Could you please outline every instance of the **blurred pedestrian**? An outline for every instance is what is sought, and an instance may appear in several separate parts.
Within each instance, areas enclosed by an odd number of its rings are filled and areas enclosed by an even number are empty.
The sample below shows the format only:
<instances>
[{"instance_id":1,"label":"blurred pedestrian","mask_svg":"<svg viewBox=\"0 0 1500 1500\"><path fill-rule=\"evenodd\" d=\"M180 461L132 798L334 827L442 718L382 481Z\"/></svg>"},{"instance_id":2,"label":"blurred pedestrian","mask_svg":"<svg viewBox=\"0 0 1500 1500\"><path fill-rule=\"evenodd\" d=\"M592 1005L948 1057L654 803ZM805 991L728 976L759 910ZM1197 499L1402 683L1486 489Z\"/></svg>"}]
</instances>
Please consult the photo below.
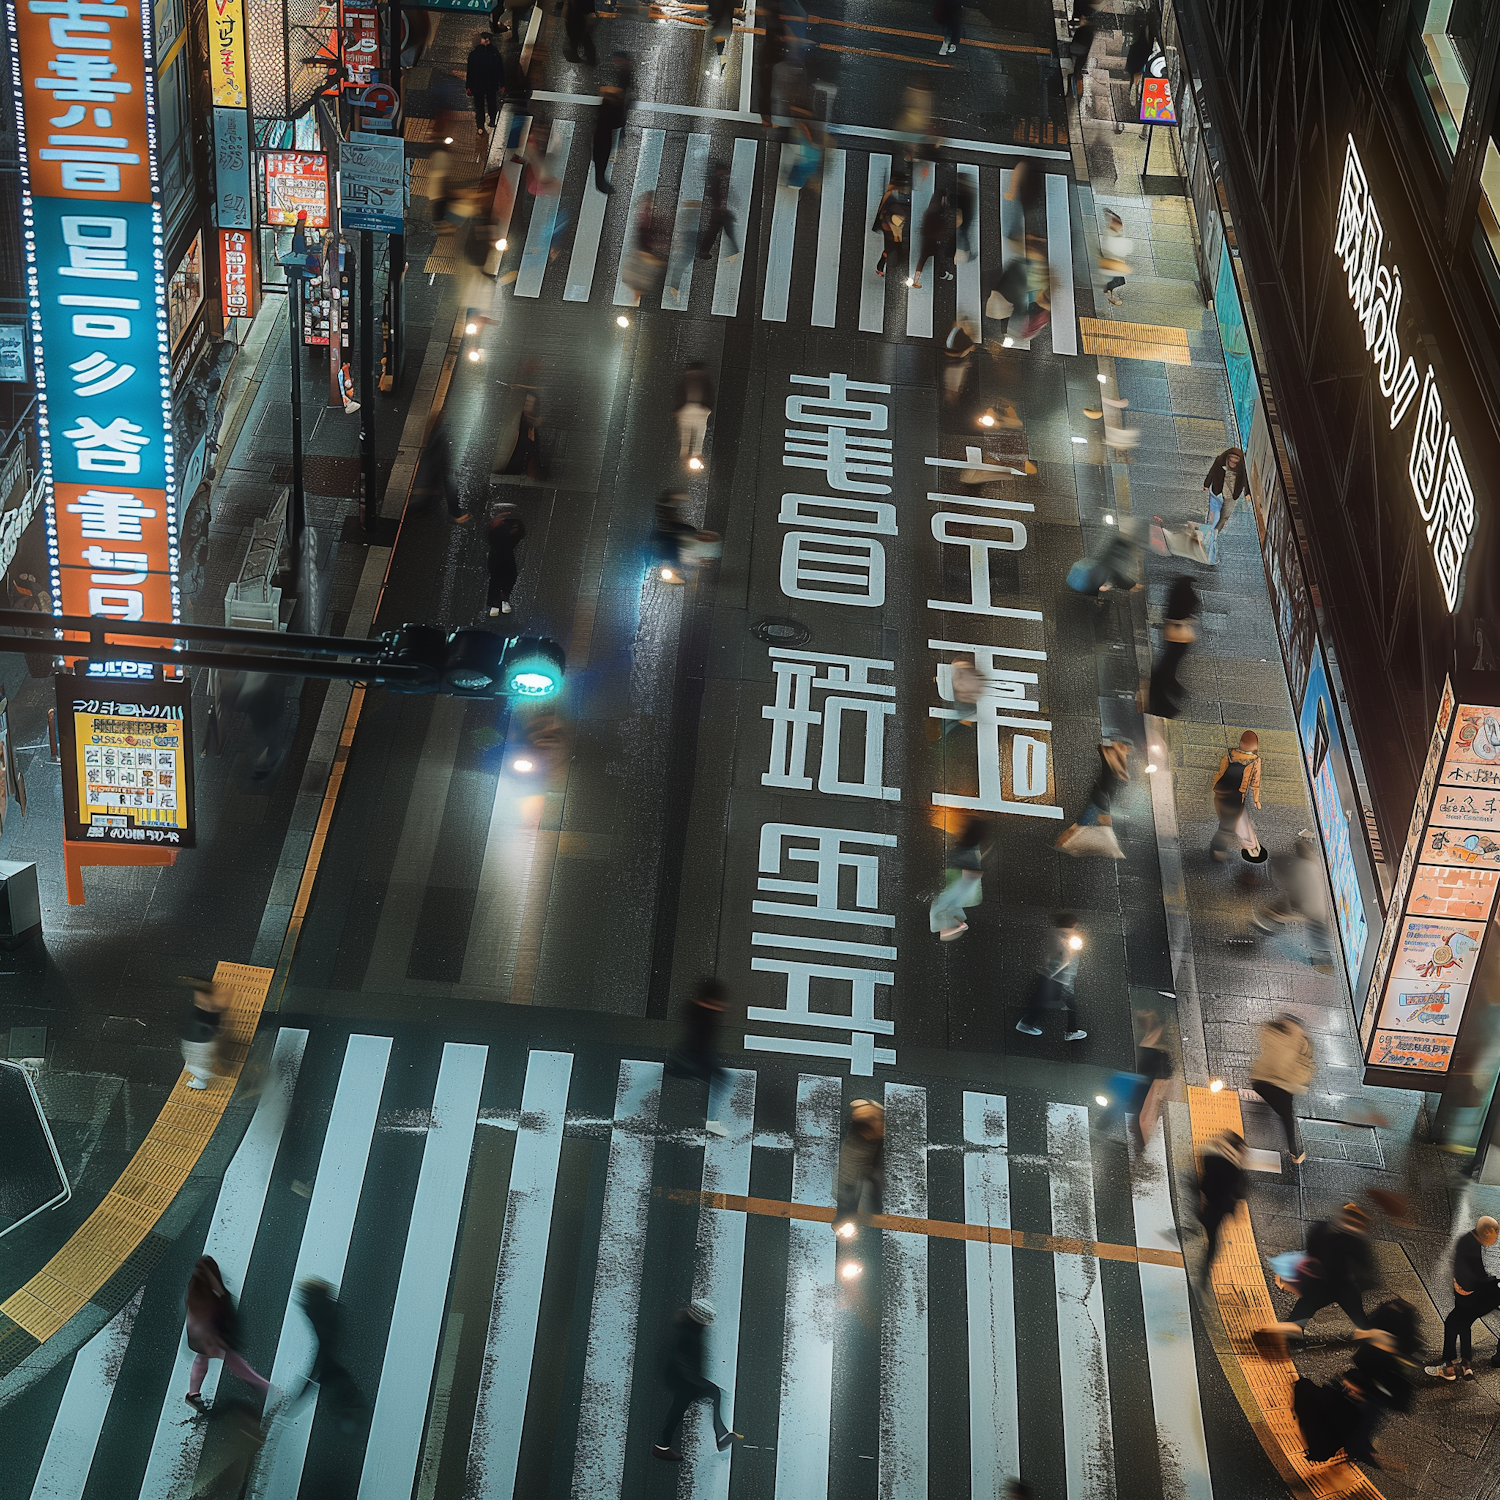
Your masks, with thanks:
<instances>
[{"instance_id":1,"label":"blurred pedestrian","mask_svg":"<svg viewBox=\"0 0 1500 1500\"><path fill-rule=\"evenodd\" d=\"M527 113L532 94L532 87L520 44L513 40L505 48L503 56L504 76L504 102L512 108L512 118L505 145L506 150L514 149L519 143L523 120Z\"/></svg>"},{"instance_id":2,"label":"blurred pedestrian","mask_svg":"<svg viewBox=\"0 0 1500 1500\"><path fill-rule=\"evenodd\" d=\"M685 1007L682 1040L670 1066L674 1076L683 1076L709 1082L721 1070L717 1060L719 1035L725 1010L725 988L714 978L704 978L697 983Z\"/></svg>"},{"instance_id":3,"label":"blurred pedestrian","mask_svg":"<svg viewBox=\"0 0 1500 1500\"><path fill-rule=\"evenodd\" d=\"M714 388L704 363L696 360L688 363L679 379L674 409L680 438L680 460L693 470L701 470L706 429L714 405Z\"/></svg>"},{"instance_id":4,"label":"blurred pedestrian","mask_svg":"<svg viewBox=\"0 0 1500 1500\"><path fill-rule=\"evenodd\" d=\"M1197 634L1192 622L1200 610L1200 602L1190 577L1180 574L1170 585L1164 613L1163 648L1153 668L1146 696L1145 712L1167 719L1174 719L1180 712L1186 697L1186 691L1178 677L1180 665Z\"/></svg>"},{"instance_id":5,"label":"blurred pedestrian","mask_svg":"<svg viewBox=\"0 0 1500 1500\"><path fill-rule=\"evenodd\" d=\"M512 612L510 597L518 576L517 550L526 535L526 529L517 506L504 504L497 508L491 520L487 535L487 565L488 577L487 608L490 619Z\"/></svg>"},{"instance_id":6,"label":"blurred pedestrian","mask_svg":"<svg viewBox=\"0 0 1500 1500\"><path fill-rule=\"evenodd\" d=\"M510 28L512 44L518 48L523 44L533 8L533 0L504 0L505 15Z\"/></svg>"},{"instance_id":7,"label":"blurred pedestrian","mask_svg":"<svg viewBox=\"0 0 1500 1500\"><path fill-rule=\"evenodd\" d=\"M298 1304L307 1319L314 1338L314 1353L306 1378L308 1383L317 1385L320 1408L336 1420L341 1431L347 1434L355 1431L366 1408L364 1398L343 1360L343 1324L342 1309L333 1286L322 1278L303 1279L296 1287Z\"/></svg>"},{"instance_id":8,"label":"blurred pedestrian","mask_svg":"<svg viewBox=\"0 0 1500 1500\"><path fill-rule=\"evenodd\" d=\"M690 497L683 491L666 491L655 501L654 514L653 547L657 560L663 564L663 581L683 584L683 550L697 534L697 529L686 517L686 510Z\"/></svg>"},{"instance_id":9,"label":"blurred pedestrian","mask_svg":"<svg viewBox=\"0 0 1500 1500\"><path fill-rule=\"evenodd\" d=\"M1299 1145L1294 1104L1294 1097L1307 1093L1314 1074L1315 1059L1311 1040L1297 1016L1287 1013L1264 1022L1259 1030L1258 1052L1250 1071L1252 1088L1274 1111L1282 1122L1293 1164L1301 1164L1305 1159L1305 1150Z\"/></svg>"},{"instance_id":10,"label":"blurred pedestrian","mask_svg":"<svg viewBox=\"0 0 1500 1500\"><path fill-rule=\"evenodd\" d=\"M598 61L593 36L597 15L595 0L564 0L565 56L569 62L595 68Z\"/></svg>"},{"instance_id":11,"label":"blurred pedestrian","mask_svg":"<svg viewBox=\"0 0 1500 1500\"><path fill-rule=\"evenodd\" d=\"M594 167L596 190L602 194L612 193L612 185L607 174L620 133L625 125L627 109L625 95L617 85L603 85L600 90L601 102L596 112L592 144L592 156Z\"/></svg>"},{"instance_id":12,"label":"blurred pedestrian","mask_svg":"<svg viewBox=\"0 0 1500 1500\"><path fill-rule=\"evenodd\" d=\"M1114 858L1125 858L1112 827L1112 809L1114 798L1129 779L1128 741L1104 741L1099 746L1100 765L1087 803L1076 821L1061 833L1053 846L1072 857L1096 855Z\"/></svg>"},{"instance_id":13,"label":"blurred pedestrian","mask_svg":"<svg viewBox=\"0 0 1500 1500\"><path fill-rule=\"evenodd\" d=\"M871 233L879 233L883 236L884 246L875 268L876 276L884 276L888 261L909 241L910 229L911 201L909 184L902 177L893 177L886 185L871 225Z\"/></svg>"},{"instance_id":14,"label":"blurred pedestrian","mask_svg":"<svg viewBox=\"0 0 1500 1500\"><path fill-rule=\"evenodd\" d=\"M956 239L951 203L947 191L941 189L934 193L921 221L918 260L909 283L914 288L921 289L921 275L930 260L934 261L940 280L954 280L953 255Z\"/></svg>"},{"instance_id":15,"label":"blurred pedestrian","mask_svg":"<svg viewBox=\"0 0 1500 1500\"><path fill-rule=\"evenodd\" d=\"M1475 1321L1500 1307L1500 1281L1485 1268L1483 1250L1494 1246L1500 1237L1500 1225L1494 1217L1486 1215L1478 1218L1473 1229L1460 1236L1454 1247L1452 1261L1452 1283L1455 1296L1454 1305L1444 1322L1444 1342L1439 1364L1425 1368L1428 1375L1448 1381L1458 1378L1474 1379L1472 1326ZM1500 1367L1499 1345L1491 1365Z\"/></svg>"},{"instance_id":16,"label":"blurred pedestrian","mask_svg":"<svg viewBox=\"0 0 1500 1500\"><path fill-rule=\"evenodd\" d=\"M871 1212L879 1213L884 1189L883 1162L885 1115L884 1107L872 1100L856 1099L850 1103L848 1121L841 1143L838 1167L835 1231L841 1238L852 1237L856 1222L867 1200L871 1205Z\"/></svg>"},{"instance_id":17,"label":"blurred pedestrian","mask_svg":"<svg viewBox=\"0 0 1500 1500\"><path fill-rule=\"evenodd\" d=\"M799 108L792 111L789 120L786 140L782 147L780 168L785 185L799 193L809 183L821 160L821 151L814 140L807 112Z\"/></svg>"},{"instance_id":18,"label":"blurred pedestrian","mask_svg":"<svg viewBox=\"0 0 1500 1500\"><path fill-rule=\"evenodd\" d=\"M1132 106L1138 106L1140 101L1140 91L1146 67L1154 50L1154 24L1148 19L1137 24L1125 58L1125 69L1129 76L1129 98Z\"/></svg>"},{"instance_id":19,"label":"blurred pedestrian","mask_svg":"<svg viewBox=\"0 0 1500 1500\"><path fill-rule=\"evenodd\" d=\"M1299 1296L1287 1320L1276 1323L1271 1331L1283 1334L1304 1334L1306 1325L1318 1311L1336 1302L1358 1330L1367 1327L1362 1294L1374 1284L1374 1263L1368 1237L1368 1215L1356 1203L1347 1203L1329 1220L1317 1222L1308 1232L1305 1255L1294 1284Z\"/></svg>"},{"instance_id":20,"label":"blurred pedestrian","mask_svg":"<svg viewBox=\"0 0 1500 1500\"><path fill-rule=\"evenodd\" d=\"M957 405L962 399L973 362L977 331L967 318L959 317L952 326L945 340L940 358L942 383L946 402L950 405Z\"/></svg>"},{"instance_id":21,"label":"blurred pedestrian","mask_svg":"<svg viewBox=\"0 0 1500 1500\"><path fill-rule=\"evenodd\" d=\"M539 397L535 390L526 390L522 398L521 408L518 415L516 435L507 460L500 470L503 474L541 479L546 477L546 467L541 453L540 430L543 420Z\"/></svg>"},{"instance_id":22,"label":"blurred pedestrian","mask_svg":"<svg viewBox=\"0 0 1500 1500\"><path fill-rule=\"evenodd\" d=\"M943 28L944 36L939 51L940 56L956 51L962 36L962 7L961 0L935 0L934 19Z\"/></svg>"},{"instance_id":23,"label":"blurred pedestrian","mask_svg":"<svg viewBox=\"0 0 1500 1500\"><path fill-rule=\"evenodd\" d=\"M721 77L728 66L725 51L727 42L732 34L736 0L708 0L707 10L711 37L714 43L718 72Z\"/></svg>"},{"instance_id":24,"label":"blurred pedestrian","mask_svg":"<svg viewBox=\"0 0 1500 1500\"><path fill-rule=\"evenodd\" d=\"M1298 832L1285 881L1286 891L1256 911L1251 920L1257 931L1268 934L1287 924L1300 921L1305 927L1309 946L1309 959L1314 966L1327 970L1331 968L1333 958L1328 887L1317 835L1311 830L1305 829Z\"/></svg>"},{"instance_id":25,"label":"blurred pedestrian","mask_svg":"<svg viewBox=\"0 0 1500 1500\"><path fill-rule=\"evenodd\" d=\"M205 1254L196 1261L186 1290L186 1343L195 1356L191 1367L186 1402L202 1413L211 1409L199 1394L211 1360L220 1358L228 1369L266 1396L270 1390L270 1383L251 1368L238 1352L237 1312L233 1300L226 1288L216 1261Z\"/></svg>"},{"instance_id":26,"label":"blurred pedestrian","mask_svg":"<svg viewBox=\"0 0 1500 1500\"><path fill-rule=\"evenodd\" d=\"M1206 1293L1211 1287L1211 1272L1218 1253L1221 1228L1225 1219L1233 1216L1248 1192L1244 1165L1245 1142L1237 1132L1224 1131L1208 1143L1200 1157L1198 1216L1206 1237L1206 1254L1198 1283Z\"/></svg>"},{"instance_id":27,"label":"blurred pedestrian","mask_svg":"<svg viewBox=\"0 0 1500 1500\"><path fill-rule=\"evenodd\" d=\"M1213 791L1218 827L1211 844L1212 857L1219 862L1227 860L1232 849L1238 848L1244 861L1257 864L1264 863L1266 856L1249 815L1250 801L1259 810L1261 769L1258 735L1248 729L1241 736L1237 748L1227 753L1220 762L1213 785Z\"/></svg>"},{"instance_id":28,"label":"blurred pedestrian","mask_svg":"<svg viewBox=\"0 0 1500 1500\"><path fill-rule=\"evenodd\" d=\"M442 134L443 125L440 121L438 141L429 156L426 185L432 222L439 234L452 233L454 227L448 216L452 195L454 160L450 149L451 137Z\"/></svg>"},{"instance_id":29,"label":"blurred pedestrian","mask_svg":"<svg viewBox=\"0 0 1500 1500\"><path fill-rule=\"evenodd\" d=\"M621 264L620 279L635 295L636 306L642 296L660 287L665 272L669 248L669 231L658 208L657 195L653 190L640 194L630 231L630 238Z\"/></svg>"},{"instance_id":30,"label":"blurred pedestrian","mask_svg":"<svg viewBox=\"0 0 1500 1500\"><path fill-rule=\"evenodd\" d=\"M786 54L789 37L779 0L763 0L756 8L756 20L761 33L753 52L756 75L756 93L762 125L772 125L774 82L774 71Z\"/></svg>"},{"instance_id":31,"label":"blurred pedestrian","mask_svg":"<svg viewBox=\"0 0 1500 1500\"><path fill-rule=\"evenodd\" d=\"M1359 1344L1352 1365L1369 1383L1368 1408L1357 1443L1368 1453L1374 1452L1376 1429L1389 1411L1407 1412L1413 1401L1413 1376L1418 1367L1421 1345L1419 1316L1414 1305L1399 1297L1382 1302L1369 1316L1367 1329L1355 1334Z\"/></svg>"},{"instance_id":32,"label":"blurred pedestrian","mask_svg":"<svg viewBox=\"0 0 1500 1500\"><path fill-rule=\"evenodd\" d=\"M982 896L983 841L989 825L982 818L968 817L947 858L944 889L929 905L929 928L944 942L954 941L967 932L969 925L965 917L965 910L980 903Z\"/></svg>"},{"instance_id":33,"label":"blurred pedestrian","mask_svg":"<svg viewBox=\"0 0 1500 1500\"><path fill-rule=\"evenodd\" d=\"M1248 481L1243 450L1232 446L1220 453L1215 459L1204 479L1205 503L1205 523L1202 536L1209 563L1216 563L1218 539L1230 520L1240 499L1248 492Z\"/></svg>"},{"instance_id":34,"label":"blurred pedestrian","mask_svg":"<svg viewBox=\"0 0 1500 1500\"><path fill-rule=\"evenodd\" d=\"M440 410L421 457L431 479L442 492L449 516L457 524L466 523L469 518L467 505L462 492L461 471L447 423L447 403Z\"/></svg>"},{"instance_id":35,"label":"blurred pedestrian","mask_svg":"<svg viewBox=\"0 0 1500 1500\"><path fill-rule=\"evenodd\" d=\"M977 220L977 210L974 187L966 176L959 174L955 179L952 195L956 241L954 256L957 263L965 263L974 257L976 241L974 237Z\"/></svg>"},{"instance_id":36,"label":"blurred pedestrian","mask_svg":"<svg viewBox=\"0 0 1500 1500\"><path fill-rule=\"evenodd\" d=\"M499 115L499 98L505 75L504 62L494 46L488 32L478 32L466 60L465 92L472 102L476 130L481 132L498 122Z\"/></svg>"},{"instance_id":37,"label":"blurred pedestrian","mask_svg":"<svg viewBox=\"0 0 1500 1500\"><path fill-rule=\"evenodd\" d=\"M205 1091L217 1071L217 1053L222 1013L228 1008L230 993L211 979L194 978L187 981L192 989L192 1000L184 1020L181 1038L181 1049L188 1077L187 1088Z\"/></svg>"},{"instance_id":38,"label":"blurred pedestrian","mask_svg":"<svg viewBox=\"0 0 1500 1500\"><path fill-rule=\"evenodd\" d=\"M653 1456L666 1461L681 1461L682 1455L673 1443L688 1406L701 1399L709 1400L718 1448L721 1452L730 1445L735 1435L726 1426L722 1417L722 1390L705 1376L705 1328L713 1322L717 1312L708 1300L697 1298L677 1313L673 1323L671 1345L664 1372L672 1397L668 1413L653 1451Z\"/></svg>"},{"instance_id":39,"label":"blurred pedestrian","mask_svg":"<svg viewBox=\"0 0 1500 1500\"><path fill-rule=\"evenodd\" d=\"M930 77L924 73L917 73L910 78L904 89L901 109L895 122L895 130L898 135L917 138L924 141L931 133L933 109L933 87Z\"/></svg>"},{"instance_id":40,"label":"blurred pedestrian","mask_svg":"<svg viewBox=\"0 0 1500 1500\"><path fill-rule=\"evenodd\" d=\"M1123 287L1130 268L1125 258L1133 250L1133 242L1124 235L1124 225L1120 215L1112 210L1105 210L1105 230L1100 237L1099 269L1109 277L1104 286L1106 298L1116 306L1122 305L1119 289Z\"/></svg>"},{"instance_id":41,"label":"blurred pedestrian","mask_svg":"<svg viewBox=\"0 0 1500 1500\"><path fill-rule=\"evenodd\" d=\"M978 669L972 656L958 656L950 664L950 688L954 711L944 717L941 722L941 727L935 736L932 731L939 721L929 718L928 738L944 738L961 724L973 724L979 701L990 687L988 680Z\"/></svg>"},{"instance_id":42,"label":"blurred pedestrian","mask_svg":"<svg viewBox=\"0 0 1500 1500\"><path fill-rule=\"evenodd\" d=\"M1043 950L1043 955L1030 987L1027 1007L1015 1029L1028 1035L1042 1035L1041 1021L1047 1011L1060 1011L1064 1018L1064 1040L1072 1043L1087 1038L1087 1032L1078 1026L1075 1008L1075 985L1084 942L1079 930L1076 916L1071 911L1061 911L1053 914Z\"/></svg>"},{"instance_id":43,"label":"blurred pedestrian","mask_svg":"<svg viewBox=\"0 0 1500 1500\"><path fill-rule=\"evenodd\" d=\"M251 734L249 749L253 752L251 776L253 780L264 780L278 769L284 757L280 731L285 711L288 678L280 674L249 672L241 676L237 705L246 715Z\"/></svg>"},{"instance_id":44,"label":"blurred pedestrian","mask_svg":"<svg viewBox=\"0 0 1500 1500\"><path fill-rule=\"evenodd\" d=\"M636 71L634 59L630 53L617 49L610 54L610 65L614 86L618 88L628 108L634 102L636 90Z\"/></svg>"},{"instance_id":45,"label":"blurred pedestrian","mask_svg":"<svg viewBox=\"0 0 1500 1500\"><path fill-rule=\"evenodd\" d=\"M729 204L730 171L726 164L718 163L711 168L706 183L703 204L703 226L700 232L697 249L697 258L708 259L712 254L722 233L727 239L731 248L731 259L740 255L740 246L735 234L736 217Z\"/></svg>"},{"instance_id":46,"label":"blurred pedestrian","mask_svg":"<svg viewBox=\"0 0 1500 1500\"><path fill-rule=\"evenodd\" d=\"M1066 50L1071 64L1071 86L1076 96L1081 98L1083 81L1096 33L1090 20L1083 19L1075 24Z\"/></svg>"}]
</instances>

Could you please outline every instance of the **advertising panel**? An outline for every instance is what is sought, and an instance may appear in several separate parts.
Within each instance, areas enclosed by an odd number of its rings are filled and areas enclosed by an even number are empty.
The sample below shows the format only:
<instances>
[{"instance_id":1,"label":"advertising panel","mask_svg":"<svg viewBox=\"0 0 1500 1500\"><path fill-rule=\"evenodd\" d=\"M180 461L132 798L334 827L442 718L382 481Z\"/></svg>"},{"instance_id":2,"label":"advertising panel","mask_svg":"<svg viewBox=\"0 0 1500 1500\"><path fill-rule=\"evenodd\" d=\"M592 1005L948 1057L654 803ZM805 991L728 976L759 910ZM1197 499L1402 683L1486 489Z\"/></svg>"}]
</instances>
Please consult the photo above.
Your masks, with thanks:
<instances>
[{"instance_id":1,"label":"advertising panel","mask_svg":"<svg viewBox=\"0 0 1500 1500\"><path fill-rule=\"evenodd\" d=\"M306 211L308 228L326 228L329 223L329 195L325 154L304 152L265 152L261 156L265 177L266 203L266 223L276 225L295 226L299 212Z\"/></svg>"},{"instance_id":2,"label":"advertising panel","mask_svg":"<svg viewBox=\"0 0 1500 1500\"><path fill-rule=\"evenodd\" d=\"M188 331L205 299L202 232L198 231L172 275L169 285L169 336L174 352Z\"/></svg>"},{"instance_id":3,"label":"advertising panel","mask_svg":"<svg viewBox=\"0 0 1500 1500\"><path fill-rule=\"evenodd\" d=\"M224 318L253 317L256 310L254 259L250 234L244 229L220 231L220 261Z\"/></svg>"},{"instance_id":4,"label":"advertising panel","mask_svg":"<svg viewBox=\"0 0 1500 1500\"><path fill-rule=\"evenodd\" d=\"M1222 349L1242 448L1249 448L1255 408L1259 402L1259 389L1241 302L1227 243L1221 242L1219 263L1214 299Z\"/></svg>"},{"instance_id":5,"label":"advertising panel","mask_svg":"<svg viewBox=\"0 0 1500 1500\"><path fill-rule=\"evenodd\" d=\"M213 112L213 127L215 162L215 220L220 229L247 229L251 228L250 117L247 110L215 106Z\"/></svg>"},{"instance_id":6,"label":"advertising panel","mask_svg":"<svg viewBox=\"0 0 1500 1500\"><path fill-rule=\"evenodd\" d=\"M26 383L28 379L25 355L26 329L23 324L0 324L0 381Z\"/></svg>"},{"instance_id":7,"label":"advertising panel","mask_svg":"<svg viewBox=\"0 0 1500 1500\"><path fill-rule=\"evenodd\" d=\"M403 233L404 223L405 161L403 139L396 137L389 140L371 140L345 143L340 154L340 220L343 231L370 230L395 234Z\"/></svg>"},{"instance_id":8,"label":"advertising panel","mask_svg":"<svg viewBox=\"0 0 1500 1500\"><path fill-rule=\"evenodd\" d=\"M245 22L242 0L209 0L209 45L213 103L220 108L246 109Z\"/></svg>"}]
</instances>

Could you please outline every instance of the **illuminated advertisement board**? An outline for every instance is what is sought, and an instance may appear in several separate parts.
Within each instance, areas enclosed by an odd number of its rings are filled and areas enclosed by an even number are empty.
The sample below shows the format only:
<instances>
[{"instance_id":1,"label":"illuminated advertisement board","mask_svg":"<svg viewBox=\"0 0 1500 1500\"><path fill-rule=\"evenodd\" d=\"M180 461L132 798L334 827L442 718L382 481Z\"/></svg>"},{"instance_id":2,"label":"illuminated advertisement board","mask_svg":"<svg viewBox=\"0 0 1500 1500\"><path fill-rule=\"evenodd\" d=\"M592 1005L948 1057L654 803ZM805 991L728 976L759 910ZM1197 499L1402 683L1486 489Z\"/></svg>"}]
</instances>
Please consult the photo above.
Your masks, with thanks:
<instances>
[{"instance_id":1,"label":"illuminated advertisement board","mask_svg":"<svg viewBox=\"0 0 1500 1500\"><path fill-rule=\"evenodd\" d=\"M327 228L329 223L329 195L325 154L303 152L265 152L261 157L265 174L266 222L274 225L295 226L299 211L306 211L308 228Z\"/></svg>"},{"instance_id":2,"label":"illuminated advertisement board","mask_svg":"<svg viewBox=\"0 0 1500 1500\"><path fill-rule=\"evenodd\" d=\"M42 468L46 497L53 596L59 612L124 619L174 620L177 604L170 362L159 177L155 157L155 60L149 7L136 0L10 0L6 7L22 172L22 210Z\"/></svg>"},{"instance_id":3,"label":"illuminated advertisement board","mask_svg":"<svg viewBox=\"0 0 1500 1500\"><path fill-rule=\"evenodd\" d=\"M65 836L69 840L193 847L195 840L192 809L192 740L189 713L191 690L186 683L160 681L118 686L61 674L57 677L57 716L63 772Z\"/></svg>"}]
</instances>

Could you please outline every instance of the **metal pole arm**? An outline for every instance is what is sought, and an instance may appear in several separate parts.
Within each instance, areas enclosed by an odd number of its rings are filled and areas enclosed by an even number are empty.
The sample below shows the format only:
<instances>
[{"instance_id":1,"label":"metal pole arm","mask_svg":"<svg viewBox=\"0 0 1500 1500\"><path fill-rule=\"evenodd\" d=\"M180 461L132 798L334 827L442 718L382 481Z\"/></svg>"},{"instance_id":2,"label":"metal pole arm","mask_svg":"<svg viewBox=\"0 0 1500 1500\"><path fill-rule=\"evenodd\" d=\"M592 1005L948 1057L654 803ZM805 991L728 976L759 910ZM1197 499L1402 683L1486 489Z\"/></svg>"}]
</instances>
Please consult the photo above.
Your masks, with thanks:
<instances>
[{"instance_id":1,"label":"metal pole arm","mask_svg":"<svg viewBox=\"0 0 1500 1500\"><path fill-rule=\"evenodd\" d=\"M272 639L278 652L293 648L311 654L335 656L379 655L384 646L381 640L321 636L284 632L272 633L255 628L200 625L179 622L127 621L95 616L47 615L32 611L0 609L0 629L48 632L53 629L86 632L91 644L105 645L104 636L148 637L169 640L194 640L255 647L263 650ZM134 652L139 648L121 643L112 649ZM71 648L78 643L69 643L66 654L84 654ZM181 660L180 652L161 659ZM44 637L32 635L33 646Z\"/></svg>"}]
</instances>

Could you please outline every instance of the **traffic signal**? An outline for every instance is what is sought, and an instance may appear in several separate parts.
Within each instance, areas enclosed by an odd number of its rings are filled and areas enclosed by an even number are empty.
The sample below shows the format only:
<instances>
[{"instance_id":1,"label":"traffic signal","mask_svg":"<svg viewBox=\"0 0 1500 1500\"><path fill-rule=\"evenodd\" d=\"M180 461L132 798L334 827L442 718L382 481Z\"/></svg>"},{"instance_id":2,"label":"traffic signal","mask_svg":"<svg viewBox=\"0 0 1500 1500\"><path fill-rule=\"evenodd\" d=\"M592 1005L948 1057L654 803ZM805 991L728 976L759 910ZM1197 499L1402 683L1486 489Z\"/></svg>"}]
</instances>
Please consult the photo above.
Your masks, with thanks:
<instances>
[{"instance_id":1,"label":"traffic signal","mask_svg":"<svg viewBox=\"0 0 1500 1500\"><path fill-rule=\"evenodd\" d=\"M510 638L479 627L462 627L449 632L440 627L407 624L384 635L378 665L417 669L417 675L386 683L394 691L413 693L442 692L462 697L485 698L516 696L535 700L549 695L561 687L566 659L561 647L548 638Z\"/></svg>"},{"instance_id":2,"label":"traffic signal","mask_svg":"<svg viewBox=\"0 0 1500 1500\"><path fill-rule=\"evenodd\" d=\"M561 647L549 638L522 638L511 639L504 656L504 691L507 695L534 699L548 696L560 687L565 670L565 657Z\"/></svg>"}]
</instances>

